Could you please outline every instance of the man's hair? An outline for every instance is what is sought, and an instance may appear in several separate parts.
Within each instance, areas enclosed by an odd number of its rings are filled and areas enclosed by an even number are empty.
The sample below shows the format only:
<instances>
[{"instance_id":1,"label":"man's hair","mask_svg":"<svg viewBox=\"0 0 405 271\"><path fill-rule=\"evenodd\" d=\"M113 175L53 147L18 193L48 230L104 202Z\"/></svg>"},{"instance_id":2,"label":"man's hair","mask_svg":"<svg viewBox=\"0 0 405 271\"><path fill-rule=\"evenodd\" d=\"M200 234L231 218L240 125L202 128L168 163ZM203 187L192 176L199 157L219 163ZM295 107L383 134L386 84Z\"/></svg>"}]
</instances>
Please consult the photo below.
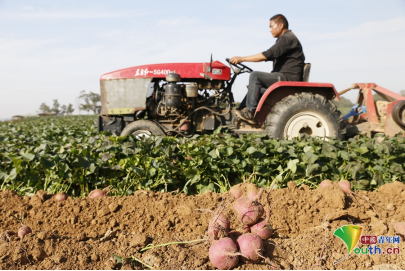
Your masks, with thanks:
<instances>
[{"instance_id":1,"label":"man's hair","mask_svg":"<svg viewBox=\"0 0 405 271\"><path fill-rule=\"evenodd\" d=\"M284 25L283 29L288 29L288 22L284 15L280 14L277 14L270 18L270 21L274 21L277 25L278 24L282 23Z\"/></svg>"}]
</instances>

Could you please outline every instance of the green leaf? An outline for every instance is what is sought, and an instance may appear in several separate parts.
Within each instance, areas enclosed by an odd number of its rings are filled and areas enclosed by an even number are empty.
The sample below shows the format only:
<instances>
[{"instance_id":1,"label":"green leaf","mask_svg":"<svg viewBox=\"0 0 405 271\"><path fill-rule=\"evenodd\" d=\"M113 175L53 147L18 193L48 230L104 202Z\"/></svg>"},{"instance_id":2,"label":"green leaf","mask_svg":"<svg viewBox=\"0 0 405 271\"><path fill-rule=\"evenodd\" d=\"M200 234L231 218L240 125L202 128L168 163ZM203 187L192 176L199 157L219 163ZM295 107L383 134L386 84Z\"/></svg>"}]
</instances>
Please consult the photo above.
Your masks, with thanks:
<instances>
[{"instance_id":1,"label":"green leaf","mask_svg":"<svg viewBox=\"0 0 405 271\"><path fill-rule=\"evenodd\" d=\"M194 176L190 179L190 185L192 185L196 183L200 180L201 176L199 174Z\"/></svg>"},{"instance_id":2,"label":"green leaf","mask_svg":"<svg viewBox=\"0 0 405 271\"><path fill-rule=\"evenodd\" d=\"M306 171L306 175L307 177L311 176L311 174L319 169L319 164L311 164L307 167Z\"/></svg>"},{"instance_id":3,"label":"green leaf","mask_svg":"<svg viewBox=\"0 0 405 271\"><path fill-rule=\"evenodd\" d=\"M362 162L366 164L368 164L370 161L370 159L366 157L360 156L358 156L357 159Z\"/></svg>"},{"instance_id":4,"label":"green leaf","mask_svg":"<svg viewBox=\"0 0 405 271\"><path fill-rule=\"evenodd\" d=\"M213 183L209 183L208 185L202 187L201 191L199 192L203 193L207 191L215 191L215 188Z\"/></svg>"},{"instance_id":5,"label":"green leaf","mask_svg":"<svg viewBox=\"0 0 405 271\"><path fill-rule=\"evenodd\" d=\"M89 168L88 172L91 174L95 172L97 168L94 163L91 163Z\"/></svg>"},{"instance_id":6,"label":"green leaf","mask_svg":"<svg viewBox=\"0 0 405 271\"><path fill-rule=\"evenodd\" d=\"M357 174L362 171L363 171L363 167L359 164L352 164L352 165L349 170L349 174L350 173L352 178L355 180L357 180Z\"/></svg>"},{"instance_id":7,"label":"green leaf","mask_svg":"<svg viewBox=\"0 0 405 271\"><path fill-rule=\"evenodd\" d=\"M46 150L48 146L47 144L43 143L44 144L39 144L41 145L37 148L40 150Z\"/></svg>"},{"instance_id":8,"label":"green leaf","mask_svg":"<svg viewBox=\"0 0 405 271\"><path fill-rule=\"evenodd\" d=\"M0 171L0 180L5 180L6 179L8 175L4 172Z\"/></svg>"},{"instance_id":9,"label":"green leaf","mask_svg":"<svg viewBox=\"0 0 405 271\"><path fill-rule=\"evenodd\" d=\"M297 168L297 163L300 161L297 159L293 159L295 160L289 160L287 164L287 168L293 172L294 173L296 172Z\"/></svg>"},{"instance_id":10,"label":"green leaf","mask_svg":"<svg viewBox=\"0 0 405 271\"><path fill-rule=\"evenodd\" d=\"M21 157L22 156L24 160L29 162L33 160L35 158L35 154L27 153L21 153Z\"/></svg>"},{"instance_id":11,"label":"green leaf","mask_svg":"<svg viewBox=\"0 0 405 271\"><path fill-rule=\"evenodd\" d=\"M375 175L374 173L373 178L370 183L372 185L382 185L384 184L383 179L381 174L377 172L375 172Z\"/></svg>"},{"instance_id":12,"label":"green leaf","mask_svg":"<svg viewBox=\"0 0 405 271\"><path fill-rule=\"evenodd\" d=\"M89 162L87 158L81 156L77 156L77 162L79 167L85 168L89 168L91 163Z\"/></svg>"},{"instance_id":13,"label":"green leaf","mask_svg":"<svg viewBox=\"0 0 405 271\"><path fill-rule=\"evenodd\" d=\"M132 171L134 171L137 175L142 176L143 174L143 169L139 168L140 167L131 166Z\"/></svg>"},{"instance_id":14,"label":"green leaf","mask_svg":"<svg viewBox=\"0 0 405 271\"><path fill-rule=\"evenodd\" d=\"M155 143L155 148L159 146L161 143L163 139L163 137L157 137Z\"/></svg>"},{"instance_id":15,"label":"green leaf","mask_svg":"<svg viewBox=\"0 0 405 271\"><path fill-rule=\"evenodd\" d=\"M150 176L154 176L156 173L156 169L155 168L151 168L151 170L150 168L148 172Z\"/></svg>"},{"instance_id":16,"label":"green leaf","mask_svg":"<svg viewBox=\"0 0 405 271\"><path fill-rule=\"evenodd\" d=\"M260 158L264 156L266 154L260 151L256 151L252 154L252 158Z\"/></svg>"},{"instance_id":17,"label":"green leaf","mask_svg":"<svg viewBox=\"0 0 405 271\"><path fill-rule=\"evenodd\" d=\"M110 254L116 259L116 262L117 264L122 263L124 263L124 258L120 256L114 254Z\"/></svg>"},{"instance_id":18,"label":"green leaf","mask_svg":"<svg viewBox=\"0 0 405 271\"><path fill-rule=\"evenodd\" d=\"M40 158L40 163L44 168L49 169L50 169L55 166L55 163L54 162L47 159L43 157Z\"/></svg>"},{"instance_id":19,"label":"green leaf","mask_svg":"<svg viewBox=\"0 0 405 271\"><path fill-rule=\"evenodd\" d=\"M365 185L359 181L351 181L351 188L352 186L353 190L357 191L358 190L366 190L366 185Z\"/></svg>"},{"instance_id":20,"label":"green leaf","mask_svg":"<svg viewBox=\"0 0 405 271\"><path fill-rule=\"evenodd\" d=\"M222 126L219 126L218 128L214 130L213 134L215 135L219 134L222 128Z\"/></svg>"},{"instance_id":21,"label":"green leaf","mask_svg":"<svg viewBox=\"0 0 405 271\"><path fill-rule=\"evenodd\" d=\"M17 176L17 172L16 168L13 168L7 178L11 180L14 180Z\"/></svg>"},{"instance_id":22,"label":"green leaf","mask_svg":"<svg viewBox=\"0 0 405 271\"><path fill-rule=\"evenodd\" d=\"M257 149L254 147L250 147L246 149L246 152L249 154L253 154Z\"/></svg>"},{"instance_id":23,"label":"green leaf","mask_svg":"<svg viewBox=\"0 0 405 271\"><path fill-rule=\"evenodd\" d=\"M215 149L216 154L219 159L220 157L219 150L217 149Z\"/></svg>"},{"instance_id":24,"label":"green leaf","mask_svg":"<svg viewBox=\"0 0 405 271\"><path fill-rule=\"evenodd\" d=\"M304 158L305 162L309 163L307 164L312 164L316 162L314 161L317 161L319 157L311 152L309 150L307 153L306 151Z\"/></svg>"},{"instance_id":25,"label":"green leaf","mask_svg":"<svg viewBox=\"0 0 405 271\"><path fill-rule=\"evenodd\" d=\"M367 153L369 151L367 147L358 147L360 148L355 148L354 151L360 153L361 155Z\"/></svg>"},{"instance_id":26,"label":"green leaf","mask_svg":"<svg viewBox=\"0 0 405 271\"><path fill-rule=\"evenodd\" d=\"M349 161L350 159L349 154L345 151L340 151L339 153L340 157L341 157L345 160Z\"/></svg>"},{"instance_id":27,"label":"green leaf","mask_svg":"<svg viewBox=\"0 0 405 271\"><path fill-rule=\"evenodd\" d=\"M197 169L191 168L187 168L185 172L185 175L187 179L190 179L197 175L199 175L199 173Z\"/></svg>"},{"instance_id":28,"label":"green leaf","mask_svg":"<svg viewBox=\"0 0 405 271\"><path fill-rule=\"evenodd\" d=\"M112 156L111 154L107 153L103 153L101 158L104 162L109 160Z\"/></svg>"},{"instance_id":29,"label":"green leaf","mask_svg":"<svg viewBox=\"0 0 405 271\"><path fill-rule=\"evenodd\" d=\"M208 153L213 159L216 159L218 157L217 153L217 149L214 149Z\"/></svg>"},{"instance_id":30,"label":"green leaf","mask_svg":"<svg viewBox=\"0 0 405 271\"><path fill-rule=\"evenodd\" d=\"M390 171L394 172L398 172L399 173L404 174L405 172L402 166L402 165L395 163L393 163L390 167Z\"/></svg>"}]
</instances>

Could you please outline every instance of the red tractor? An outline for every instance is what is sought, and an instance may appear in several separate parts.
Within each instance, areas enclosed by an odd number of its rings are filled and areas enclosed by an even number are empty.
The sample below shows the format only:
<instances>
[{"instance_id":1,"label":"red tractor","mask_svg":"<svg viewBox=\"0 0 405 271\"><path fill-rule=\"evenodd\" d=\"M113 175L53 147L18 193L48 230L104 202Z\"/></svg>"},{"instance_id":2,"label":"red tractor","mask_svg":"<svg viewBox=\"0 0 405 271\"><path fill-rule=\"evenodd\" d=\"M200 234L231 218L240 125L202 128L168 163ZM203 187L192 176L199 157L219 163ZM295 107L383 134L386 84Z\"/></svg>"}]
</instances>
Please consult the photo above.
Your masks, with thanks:
<instances>
[{"instance_id":1,"label":"red tractor","mask_svg":"<svg viewBox=\"0 0 405 271\"><path fill-rule=\"evenodd\" d=\"M304 66L304 82L281 81L274 84L263 93L255 114L256 124L250 124L237 118L235 113L236 107L232 91L232 86L237 76L243 73L248 73L253 70L242 64L228 66L218 61L207 63L177 63L142 65L107 73L100 77L102 110L98 120L98 130L111 132L123 136L132 134L138 137L156 135L178 135L190 137L197 133L208 133L221 126L235 134L248 133L264 133L273 138L283 139L306 135L324 137L343 138L347 131L349 135L361 133L369 135L382 132L392 136L405 130L405 97L384 89L374 84L354 84L351 88L359 88L360 92L357 106L344 118L332 101L334 99L340 100L339 95L331 83L308 83L310 64ZM375 89L387 102L374 102L371 91Z\"/></svg>"}]
</instances>

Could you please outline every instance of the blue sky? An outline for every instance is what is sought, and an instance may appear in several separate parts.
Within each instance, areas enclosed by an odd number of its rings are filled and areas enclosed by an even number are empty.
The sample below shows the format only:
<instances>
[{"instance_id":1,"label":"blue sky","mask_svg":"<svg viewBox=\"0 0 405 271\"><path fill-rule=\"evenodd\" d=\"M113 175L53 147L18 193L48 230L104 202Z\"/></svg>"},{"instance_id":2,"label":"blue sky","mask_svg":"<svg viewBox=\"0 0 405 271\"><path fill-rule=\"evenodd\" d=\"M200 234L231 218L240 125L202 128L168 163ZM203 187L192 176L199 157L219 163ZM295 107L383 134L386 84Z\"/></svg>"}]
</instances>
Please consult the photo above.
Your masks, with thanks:
<instances>
[{"instance_id":1,"label":"blue sky","mask_svg":"<svg viewBox=\"0 0 405 271\"><path fill-rule=\"evenodd\" d=\"M264 51L274 44L275 40L269 32L269 18L280 12L287 17L291 29L302 43L307 62L313 63L309 81L333 83L338 91L346 88L356 82L373 82L395 92L405 89L405 0L367 1L285 1L128 1L91 1L48 1L0 0L0 104L0 120L19 114L35 114L42 102L51 105L54 98L63 104L71 103L77 106L77 98L81 90L99 92L99 79L102 74L114 70L143 64L177 62L207 62L212 52L214 59L224 62L226 57L250 55ZM235 98L240 101L245 94L248 81L248 74L238 78L234 88ZM271 71L272 62L262 63L246 63L255 70ZM344 96L354 100L357 95L357 91L353 90Z\"/></svg>"}]
</instances>

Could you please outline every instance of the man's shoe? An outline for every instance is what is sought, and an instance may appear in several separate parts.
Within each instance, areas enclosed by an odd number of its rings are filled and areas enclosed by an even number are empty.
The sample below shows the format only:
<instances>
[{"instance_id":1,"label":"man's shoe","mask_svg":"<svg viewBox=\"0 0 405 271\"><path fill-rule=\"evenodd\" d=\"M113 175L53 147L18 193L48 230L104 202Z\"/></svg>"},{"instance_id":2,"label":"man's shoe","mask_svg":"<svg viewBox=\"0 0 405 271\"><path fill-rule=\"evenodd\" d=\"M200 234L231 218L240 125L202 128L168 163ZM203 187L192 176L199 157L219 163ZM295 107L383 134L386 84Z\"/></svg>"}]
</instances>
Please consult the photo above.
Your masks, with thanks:
<instances>
[{"instance_id":1,"label":"man's shoe","mask_svg":"<svg viewBox=\"0 0 405 271\"><path fill-rule=\"evenodd\" d=\"M236 115L241 119L251 124L257 124L256 120L254 120L254 113L248 110L246 109L248 108L244 108L241 110L236 110Z\"/></svg>"}]
</instances>

